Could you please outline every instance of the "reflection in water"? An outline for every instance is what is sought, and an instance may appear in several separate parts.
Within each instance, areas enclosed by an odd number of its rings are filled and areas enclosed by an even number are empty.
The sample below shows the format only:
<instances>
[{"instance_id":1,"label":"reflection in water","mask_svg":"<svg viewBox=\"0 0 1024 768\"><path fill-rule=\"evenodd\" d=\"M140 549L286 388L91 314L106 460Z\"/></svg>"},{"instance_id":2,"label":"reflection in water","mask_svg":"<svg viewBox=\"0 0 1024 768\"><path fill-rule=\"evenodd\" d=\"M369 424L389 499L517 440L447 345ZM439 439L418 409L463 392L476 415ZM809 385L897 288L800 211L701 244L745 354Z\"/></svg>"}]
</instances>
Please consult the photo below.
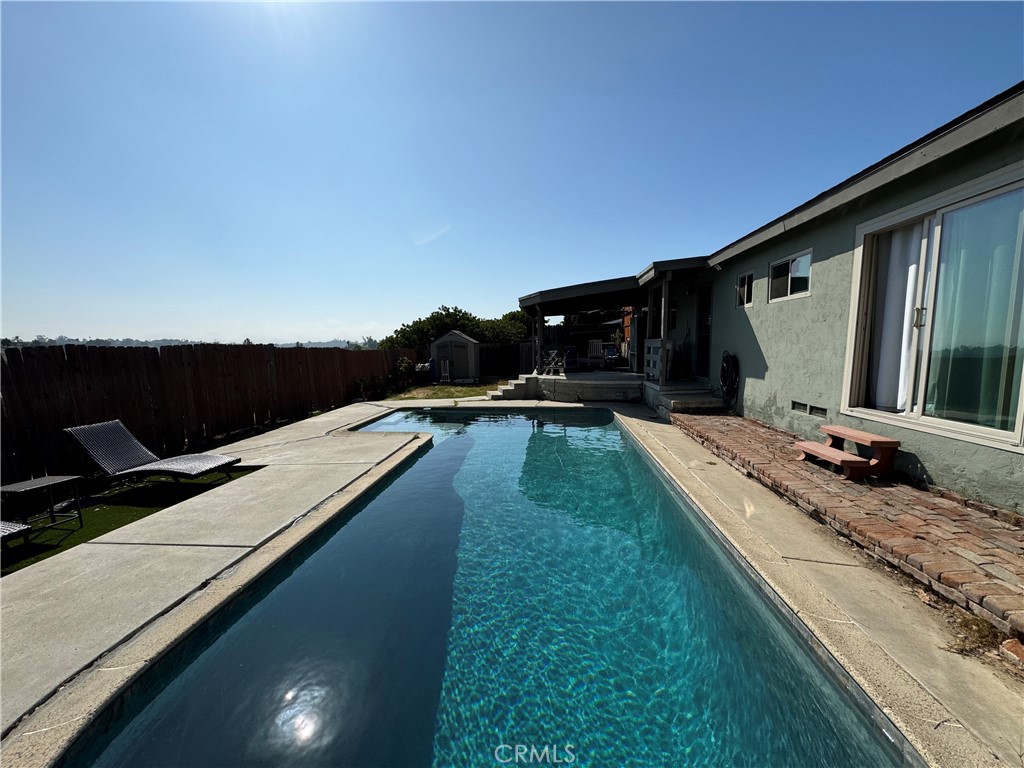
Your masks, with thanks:
<instances>
[{"instance_id":1,"label":"reflection in water","mask_svg":"<svg viewBox=\"0 0 1024 768\"><path fill-rule=\"evenodd\" d=\"M255 700L254 728L246 751L251 757L264 761L268 758L291 762L305 757L313 759L332 745L340 735L344 739L344 728L353 724L349 714L352 683L344 669L323 659L307 657L301 666L293 663L276 675L277 684L266 685L267 679L252 682L251 696L242 696L238 703L239 717L235 722L245 722L244 711L251 711ZM258 686L262 687L262 693L252 689Z\"/></svg>"},{"instance_id":2,"label":"reflection in water","mask_svg":"<svg viewBox=\"0 0 1024 768\"><path fill-rule=\"evenodd\" d=\"M274 726L269 735L271 741L287 748L294 746L305 747L321 745L329 743L333 734L325 725L331 723L333 719L327 710L330 705L328 690L318 685L297 689L293 688L285 693L281 709L274 719Z\"/></svg>"}]
</instances>

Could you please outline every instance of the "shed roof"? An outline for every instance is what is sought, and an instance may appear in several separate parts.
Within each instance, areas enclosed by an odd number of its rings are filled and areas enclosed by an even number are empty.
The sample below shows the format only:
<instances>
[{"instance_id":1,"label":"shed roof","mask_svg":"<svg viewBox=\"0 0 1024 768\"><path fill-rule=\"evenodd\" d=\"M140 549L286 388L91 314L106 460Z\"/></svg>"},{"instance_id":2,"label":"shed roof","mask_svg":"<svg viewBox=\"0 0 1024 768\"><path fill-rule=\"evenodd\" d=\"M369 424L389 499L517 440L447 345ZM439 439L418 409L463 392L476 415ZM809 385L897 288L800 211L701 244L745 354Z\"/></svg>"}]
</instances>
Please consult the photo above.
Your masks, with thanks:
<instances>
[{"instance_id":1,"label":"shed roof","mask_svg":"<svg viewBox=\"0 0 1024 768\"><path fill-rule=\"evenodd\" d=\"M451 330L434 340L433 345L452 336L456 336L466 341L476 344L480 342L457 330Z\"/></svg>"}]
</instances>

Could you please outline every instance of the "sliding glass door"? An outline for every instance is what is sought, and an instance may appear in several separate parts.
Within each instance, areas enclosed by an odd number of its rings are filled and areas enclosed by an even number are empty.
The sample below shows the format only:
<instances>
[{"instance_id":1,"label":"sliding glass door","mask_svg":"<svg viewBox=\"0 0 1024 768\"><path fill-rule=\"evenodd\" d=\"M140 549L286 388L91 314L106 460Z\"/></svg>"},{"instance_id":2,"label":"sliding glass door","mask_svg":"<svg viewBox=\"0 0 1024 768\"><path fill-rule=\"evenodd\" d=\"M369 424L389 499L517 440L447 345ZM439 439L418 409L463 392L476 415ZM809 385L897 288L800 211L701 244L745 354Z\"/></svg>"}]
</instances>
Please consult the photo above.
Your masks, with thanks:
<instances>
[{"instance_id":1,"label":"sliding glass door","mask_svg":"<svg viewBox=\"0 0 1024 768\"><path fill-rule=\"evenodd\" d=\"M1024 264L1021 259L1024 236L1024 190L1019 186L945 208L932 215L874 235L869 307L863 404L870 408L915 418L938 419L1007 432L1019 429L1024 340Z\"/></svg>"}]
</instances>

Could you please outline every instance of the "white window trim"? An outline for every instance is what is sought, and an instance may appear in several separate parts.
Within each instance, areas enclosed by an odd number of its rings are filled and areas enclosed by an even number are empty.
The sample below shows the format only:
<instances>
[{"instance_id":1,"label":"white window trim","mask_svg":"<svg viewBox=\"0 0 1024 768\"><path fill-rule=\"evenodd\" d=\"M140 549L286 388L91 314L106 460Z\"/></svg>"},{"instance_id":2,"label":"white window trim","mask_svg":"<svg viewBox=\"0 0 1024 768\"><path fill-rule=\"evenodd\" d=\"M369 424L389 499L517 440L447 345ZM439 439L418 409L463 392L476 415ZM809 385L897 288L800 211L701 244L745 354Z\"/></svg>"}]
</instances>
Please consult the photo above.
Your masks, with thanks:
<instances>
[{"instance_id":1,"label":"white window trim","mask_svg":"<svg viewBox=\"0 0 1024 768\"><path fill-rule=\"evenodd\" d=\"M811 295L811 274L813 270L813 248L809 248L804 250L783 258L770 262L768 271L767 292L767 302L770 304L797 299L803 298ZM809 257L808 274L808 289L795 294L791 292L784 296L775 298L771 297L772 268L776 265L785 262L791 262L805 255Z\"/></svg>"},{"instance_id":2,"label":"white window trim","mask_svg":"<svg viewBox=\"0 0 1024 768\"><path fill-rule=\"evenodd\" d=\"M1024 392L1020 398L1016 431L1010 432L921 415L900 415L851 404L853 388L855 359L861 356L868 341L864 329L866 315L860 307L866 257L865 244L868 238L904 223L942 213L946 209L992 195L1002 188L1024 181L1024 162L1018 162L858 225L856 229L851 284L850 309L840 408L841 414L869 421L887 424L910 430L953 438L970 443L1024 454L1024 419L1019 414L1024 411Z\"/></svg>"},{"instance_id":3,"label":"white window trim","mask_svg":"<svg viewBox=\"0 0 1024 768\"><path fill-rule=\"evenodd\" d=\"M749 271L737 275L736 280L737 302L734 306L738 309L753 307L753 289L754 275L753 271ZM740 280L745 277L748 278L751 288L749 292L751 297L748 303L744 298L744 303L739 303L739 294Z\"/></svg>"}]
</instances>

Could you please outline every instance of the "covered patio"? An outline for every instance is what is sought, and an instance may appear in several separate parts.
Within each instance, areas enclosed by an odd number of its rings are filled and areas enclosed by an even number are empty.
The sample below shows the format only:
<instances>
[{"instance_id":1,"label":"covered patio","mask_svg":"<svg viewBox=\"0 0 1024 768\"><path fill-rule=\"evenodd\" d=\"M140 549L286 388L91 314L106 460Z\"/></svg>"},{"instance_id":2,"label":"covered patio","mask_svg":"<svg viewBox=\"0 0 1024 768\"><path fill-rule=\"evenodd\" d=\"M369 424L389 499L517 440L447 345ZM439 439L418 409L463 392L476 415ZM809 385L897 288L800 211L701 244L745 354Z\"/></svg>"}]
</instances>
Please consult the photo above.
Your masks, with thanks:
<instances>
[{"instance_id":1,"label":"covered patio","mask_svg":"<svg viewBox=\"0 0 1024 768\"><path fill-rule=\"evenodd\" d=\"M612 374L631 379L630 384L639 385L640 397L649 404L669 411L687 409L695 404L701 411L721 404L711 398L711 287L714 274L702 256L653 262L637 275L548 289L521 297L518 304L534 321L535 374L541 376L561 376L567 379L565 391L571 390L568 379L578 378L582 371L600 366L593 366L592 349L580 349L581 343L568 335L556 336L544 325L548 317L592 314L603 316L619 315L622 324L611 321L622 333L620 359L625 365L611 366ZM612 330L601 334L600 344L610 344ZM575 348L580 364L573 365ZM589 348L594 346L594 339L589 339ZM582 364L585 357L591 365Z\"/></svg>"},{"instance_id":2,"label":"covered patio","mask_svg":"<svg viewBox=\"0 0 1024 768\"><path fill-rule=\"evenodd\" d=\"M634 317L643 312L644 294L635 275L613 279L584 283L540 291L519 298L519 306L533 319L534 327L535 373L539 375L558 373L581 368L605 368L604 347L613 344L613 328L634 329ZM565 331L557 341L545 326L547 318L559 316L567 317L596 314L599 329L584 330L585 337L574 339L571 331ZM625 355L617 350L619 356L627 360L627 371L638 373L635 359L635 337L632 337ZM602 352L594 358L591 347L596 340ZM582 366L571 363L573 349L579 362L586 361ZM610 317L613 325L605 325L604 317ZM567 367L567 350L571 359Z\"/></svg>"}]
</instances>

